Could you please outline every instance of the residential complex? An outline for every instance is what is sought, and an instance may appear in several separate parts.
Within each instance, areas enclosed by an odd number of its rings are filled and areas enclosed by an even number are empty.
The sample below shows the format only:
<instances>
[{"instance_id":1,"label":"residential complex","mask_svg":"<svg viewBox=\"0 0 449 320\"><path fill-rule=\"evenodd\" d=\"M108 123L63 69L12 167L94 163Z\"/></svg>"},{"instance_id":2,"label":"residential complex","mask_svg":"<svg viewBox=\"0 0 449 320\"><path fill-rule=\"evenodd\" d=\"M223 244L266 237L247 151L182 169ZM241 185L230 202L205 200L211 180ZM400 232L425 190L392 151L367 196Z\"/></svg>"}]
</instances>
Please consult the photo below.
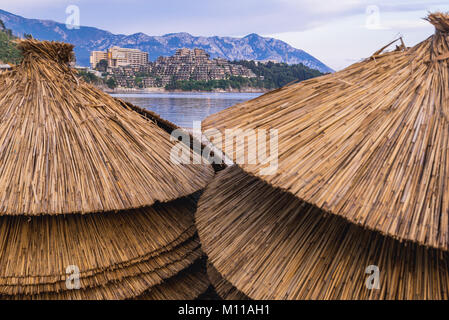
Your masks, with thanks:
<instances>
[{"instance_id":1,"label":"residential complex","mask_svg":"<svg viewBox=\"0 0 449 320\"><path fill-rule=\"evenodd\" d=\"M177 50L173 56L167 57L160 56L155 62L139 63L129 63L124 60L116 59L116 64L110 62L108 58L108 72L116 80L118 87L164 87L174 81L191 80L203 81L228 79L233 76L237 76L249 78L255 78L256 76L251 70L241 65L234 64L224 59L220 58L210 59L210 55L203 50L199 49L188 49L185 48ZM107 51L113 53L113 48Z\"/></svg>"}]
</instances>

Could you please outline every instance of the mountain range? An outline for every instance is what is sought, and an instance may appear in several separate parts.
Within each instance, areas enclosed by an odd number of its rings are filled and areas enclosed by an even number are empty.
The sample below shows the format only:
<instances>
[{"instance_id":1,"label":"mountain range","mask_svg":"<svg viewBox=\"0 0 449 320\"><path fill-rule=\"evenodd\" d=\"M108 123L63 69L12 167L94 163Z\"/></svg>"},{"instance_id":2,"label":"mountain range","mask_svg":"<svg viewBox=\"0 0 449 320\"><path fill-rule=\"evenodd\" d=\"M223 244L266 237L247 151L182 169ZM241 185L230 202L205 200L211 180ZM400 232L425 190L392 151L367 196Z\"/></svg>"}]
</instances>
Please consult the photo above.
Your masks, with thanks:
<instances>
[{"instance_id":1,"label":"mountain range","mask_svg":"<svg viewBox=\"0 0 449 320\"><path fill-rule=\"evenodd\" d=\"M269 60L291 64L301 63L310 68L325 72L332 72L333 70L320 61L303 50L297 49L280 40L261 36L253 33L242 38L213 36L211 37L193 36L185 32L168 34L161 36L150 36L143 33L137 33L129 35L116 34L96 28L82 26L78 29L68 29L65 24L49 20L30 19L19 16L0 9L0 18L7 28L11 29L15 35L20 37L26 34L30 34L37 39L69 42L75 45L75 52L78 65L85 66L89 65L90 52L94 50L105 50L113 45L128 48L136 48L149 53L149 59L154 61L157 57L173 55L177 48L198 48L203 49L210 54L212 58L221 57L230 60L248 60L265 61Z\"/></svg>"}]
</instances>

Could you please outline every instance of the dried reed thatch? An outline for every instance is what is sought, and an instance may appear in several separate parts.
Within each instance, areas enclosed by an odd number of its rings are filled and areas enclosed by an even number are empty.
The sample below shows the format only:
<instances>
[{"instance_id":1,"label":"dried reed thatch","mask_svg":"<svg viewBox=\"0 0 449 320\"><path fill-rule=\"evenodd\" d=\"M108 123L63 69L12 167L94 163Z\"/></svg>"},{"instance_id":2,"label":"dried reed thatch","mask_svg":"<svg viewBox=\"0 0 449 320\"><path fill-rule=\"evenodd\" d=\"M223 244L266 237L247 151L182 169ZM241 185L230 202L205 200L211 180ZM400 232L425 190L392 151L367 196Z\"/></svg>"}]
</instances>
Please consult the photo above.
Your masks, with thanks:
<instances>
[{"instance_id":1,"label":"dried reed thatch","mask_svg":"<svg viewBox=\"0 0 449 320\"><path fill-rule=\"evenodd\" d=\"M248 300L249 298L244 294L237 289L230 283L225 279L220 274L211 263L207 263L207 272L209 279L215 290L222 299L229 300Z\"/></svg>"},{"instance_id":2,"label":"dried reed thatch","mask_svg":"<svg viewBox=\"0 0 449 320\"><path fill-rule=\"evenodd\" d=\"M201 295L205 293L209 287L210 283L205 268L205 260L201 260L196 263L185 271L181 272L176 276L151 289L142 295L136 299L140 300L192 300L196 299Z\"/></svg>"},{"instance_id":3,"label":"dried reed thatch","mask_svg":"<svg viewBox=\"0 0 449 320\"><path fill-rule=\"evenodd\" d=\"M222 132L229 128L252 129L278 129L279 166L275 174L263 176L259 170L267 165L242 165L244 170L293 195L328 212L341 216L354 223L396 238L420 243L426 246L449 250L449 151L447 147L449 140L449 14L435 13L427 18L438 29L434 35L412 48L398 47L396 51L384 53L380 50L372 56L341 71L295 84L217 113L206 119L203 124L204 129L216 128ZM226 144L231 148L232 139L226 139ZM246 146L239 144L236 149L241 150Z\"/></svg>"},{"instance_id":4,"label":"dried reed thatch","mask_svg":"<svg viewBox=\"0 0 449 320\"><path fill-rule=\"evenodd\" d=\"M153 271L145 272L131 276L127 276L119 280L113 281L101 286L87 287L82 287L78 290L66 290L48 292L44 292L37 294L24 294L4 295L0 297L3 299L38 300L59 300L63 299L80 300L85 300L104 299L113 300L130 299L143 294L145 291L154 286L159 286L165 280L175 276L187 268L196 261L201 258L202 253L198 246L196 249L183 259L174 262ZM186 295L186 299L190 296Z\"/></svg>"},{"instance_id":5,"label":"dried reed thatch","mask_svg":"<svg viewBox=\"0 0 449 320\"><path fill-rule=\"evenodd\" d=\"M158 254L183 235L185 239L192 237L195 231L192 214L195 210L196 204L188 198L174 201L167 204L160 204L152 207L127 211L119 214L111 213L67 216L63 217L49 216L36 217L28 222L26 217L3 217L0 221L0 249L3 254L0 258L0 285L3 278L27 281L32 284L33 280L46 279L50 281L65 280L66 276L66 265L77 265L82 275L91 275L94 271L109 269L113 266L133 262L138 262L154 253ZM25 251L27 255L16 255L21 251ZM48 261L49 264L42 265L42 261ZM35 258L30 261L29 256Z\"/></svg>"},{"instance_id":6,"label":"dried reed thatch","mask_svg":"<svg viewBox=\"0 0 449 320\"><path fill-rule=\"evenodd\" d=\"M334 215L324 215L323 211L298 199L289 193L274 188L258 178L248 175L236 166L221 171L201 196L196 218L197 225L203 249L218 272L229 284L227 290L234 288L253 299L449 299L449 253L438 249L430 249L414 243L402 243L392 238L360 227ZM365 286L367 277L365 270L369 265L377 265L380 270L380 290L370 290ZM210 279L214 285L217 281L213 275ZM218 292L222 294L219 286L215 286Z\"/></svg>"},{"instance_id":7,"label":"dried reed thatch","mask_svg":"<svg viewBox=\"0 0 449 320\"><path fill-rule=\"evenodd\" d=\"M170 162L170 152L174 144L167 133L154 123L147 120L137 113L126 109L116 100L104 93L78 80L67 65L72 54L72 46L67 44L26 40L19 43L24 55L23 62L11 72L6 80L8 89L0 91L0 164L2 171L0 178L0 215L28 215L78 213L121 210L148 206L158 201L164 202L188 195L204 187L213 174L212 167L203 165L178 165Z\"/></svg>"},{"instance_id":8,"label":"dried reed thatch","mask_svg":"<svg viewBox=\"0 0 449 320\"><path fill-rule=\"evenodd\" d=\"M194 236L195 230L192 217L195 207L191 200L181 199L167 204L162 204L145 209L137 209L131 212L85 215L70 215L64 218L48 216L33 218L30 222L10 223L10 228L3 229L10 240L2 247L5 253L0 257L10 259L3 262L4 267L0 279L0 297L10 299L124 299L140 295L148 289L177 274L202 257L199 243ZM70 265L77 265L80 269L80 290L69 290L66 286L67 274L65 268ZM23 217L2 217L0 221L10 219L17 219ZM15 257L14 252L23 252Z\"/></svg>"},{"instance_id":9,"label":"dried reed thatch","mask_svg":"<svg viewBox=\"0 0 449 320\"><path fill-rule=\"evenodd\" d=\"M202 256L202 252L199 247L199 243L196 238L190 240L171 250L154 257L148 258L140 262L135 263L117 268L111 271L107 270L99 272L91 276L80 278L80 288L79 292L72 292L67 287L65 281L66 280L52 283L42 283L30 285L2 285L1 290L3 295L40 296L43 294L54 295L54 293L63 294L67 296L86 296L91 293L110 288L117 283L122 283L122 287L132 293L140 294L151 286L159 284L163 280L174 276L193 263ZM129 285L130 281L138 284L131 287ZM116 295L116 292L110 292L109 295Z\"/></svg>"},{"instance_id":10,"label":"dried reed thatch","mask_svg":"<svg viewBox=\"0 0 449 320\"><path fill-rule=\"evenodd\" d=\"M178 292L178 297L188 299L210 284L192 265L198 265L203 256L197 236L193 218L200 191L214 174L211 165L180 165L170 162L170 152L175 142L170 140L170 132L176 127L152 113L109 96L78 79L68 65L73 55L71 44L26 40L18 43L24 54L23 63L0 78L0 102L0 230L0 299L130 299L147 293L152 297L173 296L176 288L192 287L191 291ZM79 270L80 289L70 289L66 283L68 266L76 266Z\"/></svg>"}]
</instances>

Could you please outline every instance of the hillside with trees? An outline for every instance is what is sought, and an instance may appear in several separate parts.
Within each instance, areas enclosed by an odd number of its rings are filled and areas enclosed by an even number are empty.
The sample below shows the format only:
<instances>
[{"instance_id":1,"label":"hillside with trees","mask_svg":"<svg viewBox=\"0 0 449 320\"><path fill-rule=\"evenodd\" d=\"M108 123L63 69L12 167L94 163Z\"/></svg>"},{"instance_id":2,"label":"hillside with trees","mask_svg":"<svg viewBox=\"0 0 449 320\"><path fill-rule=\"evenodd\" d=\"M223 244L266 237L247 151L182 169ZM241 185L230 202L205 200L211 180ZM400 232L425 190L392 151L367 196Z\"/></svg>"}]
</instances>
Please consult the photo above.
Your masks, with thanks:
<instances>
[{"instance_id":1,"label":"hillside with trees","mask_svg":"<svg viewBox=\"0 0 449 320\"><path fill-rule=\"evenodd\" d=\"M234 61L233 63L245 66L254 72L259 78L263 77L263 87L269 89L275 89L284 86L289 83L296 81L302 81L322 75L324 74L319 71L308 67L302 64L291 64L270 62L264 63L244 60L242 61Z\"/></svg>"},{"instance_id":2,"label":"hillside with trees","mask_svg":"<svg viewBox=\"0 0 449 320\"><path fill-rule=\"evenodd\" d=\"M239 76L230 77L229 79L221 80L199 81L194 80L176 81L164 87L168 90L196 91L233 90L239 90L251 88L271 90L279 88L293 82L302 81L323 75L320 71L308 68L302 64L289 65L285 63L278 63L270 62L264 63L252 61L235 61L230 63L241 65L248 68L256 74L258 78L247 78Z\"/></svg>"},{"instance_id":3,"label":"hillside with trees","mask_svg":"<svg viewBox=\"0 0 449 320\"><path fill-rule=\"evenodd\" d=\"M15 39L13 35L11 30L6 28L2 20L0 20L0 61L6 63L15 64L19 63L21 59L21 55L15 44L11 41Z\"/></svg>"}]
</instances>

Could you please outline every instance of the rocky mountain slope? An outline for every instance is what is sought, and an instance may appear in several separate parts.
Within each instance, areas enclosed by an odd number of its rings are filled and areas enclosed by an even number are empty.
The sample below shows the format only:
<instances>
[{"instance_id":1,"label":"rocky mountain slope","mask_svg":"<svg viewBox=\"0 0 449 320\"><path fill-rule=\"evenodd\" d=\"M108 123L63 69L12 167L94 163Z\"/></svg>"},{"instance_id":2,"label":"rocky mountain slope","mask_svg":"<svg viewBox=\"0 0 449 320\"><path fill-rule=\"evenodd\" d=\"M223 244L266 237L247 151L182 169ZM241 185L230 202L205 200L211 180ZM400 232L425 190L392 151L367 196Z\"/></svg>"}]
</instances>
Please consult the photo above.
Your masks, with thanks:
<instances>
[{"instance_id":1,"label":"rocky mountain slope","mask_svg":"<svg viewBox=\"0 0 449 320\"><path fill-rule=\"evenodd\" d=\"M177 33L160 36L150 36L143 33L138 33L130 35L116 34L93 27L83 27L71 30L66 28L65 24L47 20L29 19L4 11L0 9L0 18L8 28L13 30L14 34L18 36L25 34L30 34L35 38L43 40L52 40L69 42L75 45L75 51L78 65L89 66L89 55L91 50L104 50L114 45L124 47L136 48L149 53L150 60L154 60L159 56L173 55L176 49L184 47L189 48L200 48L205 50L213 57L222 57L228 60L250 60L263 61L270 60L292 64L301 63L308 67L324 72L332 72L333 70L303 50L297 49L280 40L260 36L256 34L251 34L242 38L224 37L213 36L209 37L193 36L187 33Z\"/></svg>"}]
</instances>

